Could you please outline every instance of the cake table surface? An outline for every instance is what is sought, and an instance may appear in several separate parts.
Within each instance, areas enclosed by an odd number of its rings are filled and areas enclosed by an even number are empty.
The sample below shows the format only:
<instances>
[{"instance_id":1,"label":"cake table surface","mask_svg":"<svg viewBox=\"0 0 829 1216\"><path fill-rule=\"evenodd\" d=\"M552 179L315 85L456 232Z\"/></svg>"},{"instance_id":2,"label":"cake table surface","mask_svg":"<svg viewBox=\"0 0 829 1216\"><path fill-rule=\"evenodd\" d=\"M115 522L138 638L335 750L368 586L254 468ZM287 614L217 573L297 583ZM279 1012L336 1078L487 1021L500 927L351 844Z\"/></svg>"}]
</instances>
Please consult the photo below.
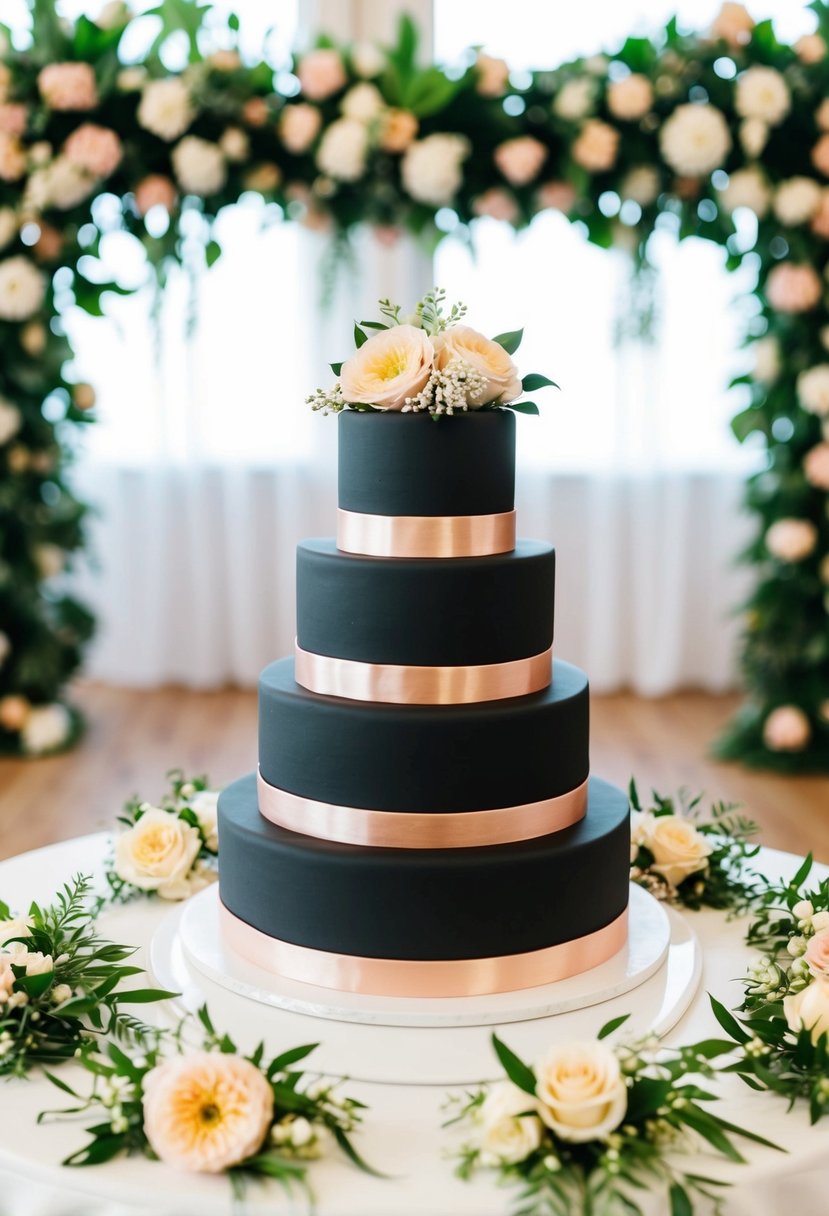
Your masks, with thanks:
<instances>
[{"instance_id":1,"label":"cake table surface","mask_svg":"<svg viewBox=\"0 0 829 1216\"><path fill-rule=\"evenodd\" d=\"M150 1216L232 1216L230 1185L223 1179L186 1175L137 1157L97 1167L68 1170L58 1162L82 1143L84 1122L63 1121L35 1127L38 1112L63 1106L63 1095L35 1072L28 1081L8 1081L0 1087L0 1207L3 1216ZM370 1106L357 1145L370 1162L392 1177L381 1181L358 1172L334 1151L310 1172L318 1216L487 1216L509 1213L514 1196L483 1175L471 1184L458 1181L446 1156L462 1137L441 1129L445 1091L436 1087L351 1083L348 1091ZM719 1078L723 1116L762 1134L789 1151L783 1154L755 1146L740 1145L750 1161L748 1168L701 1157L706 1173L735 1183L724 1204L729 1216L776 1216L785 1209L809 1216L824 1211L829 1178L829 1131L823 1123L810 1129L806 1107L789 1112L784 1101L766 1094L755 1094L734 1076ZM741 994L737 981L753 955L742 942L744 924L712 911L686 914L702 942L704 973L699 991L686 1014L665 1039L670 1045L718 1034L706 993L713 993L731 1007ZM0 896L15 908L33 899L48 900L61 883L77 872L100 872L109 838L102 833L51 846L0 863ZM143 899L104 912L101 928L114 939L140 947L137 962L147 964L146 946L170 905ZM299 1193L291 1202L276 1184L249 1188L245 1210L251 1214L308 1212L307 1202ZM800 860L793 856L764 848L756 866L771 877L792 875ZM640 1200L648 1216L657 1216L666 1209L658 1198ZM309 1019L307 1042L325 1035L325 1023ZM69 1064L60 1073L71 1085L74 1069ZM268 1043L273 1050L294 1044Z\"/></svg>"}]
</instances>

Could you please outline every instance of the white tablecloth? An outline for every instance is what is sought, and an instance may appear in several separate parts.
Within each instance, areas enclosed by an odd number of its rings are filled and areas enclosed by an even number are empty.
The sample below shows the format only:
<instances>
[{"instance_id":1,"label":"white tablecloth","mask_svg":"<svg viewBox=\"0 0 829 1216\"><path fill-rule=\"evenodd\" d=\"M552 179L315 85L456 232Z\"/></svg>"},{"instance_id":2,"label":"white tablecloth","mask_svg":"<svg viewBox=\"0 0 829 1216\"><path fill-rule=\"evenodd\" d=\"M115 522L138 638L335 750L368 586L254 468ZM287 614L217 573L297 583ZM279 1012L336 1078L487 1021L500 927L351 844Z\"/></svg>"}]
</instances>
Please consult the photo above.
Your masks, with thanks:
<instances>
[{"instance_id":1,"label":"white tablecloth","mask_svg":"<svg viewBox=\"0 0 829 1216\"><path fill-rule=\"evenodd\" d=\"M69 1105L64 1096L35 1072L28 1081L12 1081L0 1086L0 1216L167 1216L231 1216L230 1188L224 1179L185 1175L137 1157L85 1169L65 1169L58 1162L85 1141L84 1120L34 1125L38 1111ZM445 1153L458 1141L441 1129L445 1092L439 1088L351 1083L347 1091L370 1105L358 1143L366 1158L393 1178L379 1181L357 1171L335 1152L311 1169L319 1216L501 1216L511 1211L514 1194L482 1175L471 1184L459 1182ZM811 1129L804 1107L787 1113L786 1103L773 1096L754 1093L730 1075L719 1080L722 1116L759 1132L789 1151L785 1154L745 1145L749 1166L737 1166L700 1154L692 1168L735 1183L725 1202L728 1216L821 1216L829 1211L829 1119ZM710 991L731 1008L740 998L739 982L750 956L742 941L745 924L708 911L688 914L704 947L704 975L697 998L666 1040L673 1045L719 1034L706 994ZM75 873L99 870L107 839L99 835L56 845L0 863L0 897L20 911L32 897L47 902L58 885ZM144 947L167 909L161 901L141 900L105 914L104 931L117 940ZM300 1195L289 1201L276 1183L250 1187L246 1206L249 1213L307 1212L307 1203ZM792 875L800 859L764 849L757 866L772 877ZM649 1216L667 1212L663 1200L653 1197L643 1203ZM60 1073L70 1084L79 1077L73 1065L65 1065ZM324 1022L309 1026L309 1042L324 1034ZM268 1044L273 1050L294 1044Z\"/></svg>"}]
</instances>

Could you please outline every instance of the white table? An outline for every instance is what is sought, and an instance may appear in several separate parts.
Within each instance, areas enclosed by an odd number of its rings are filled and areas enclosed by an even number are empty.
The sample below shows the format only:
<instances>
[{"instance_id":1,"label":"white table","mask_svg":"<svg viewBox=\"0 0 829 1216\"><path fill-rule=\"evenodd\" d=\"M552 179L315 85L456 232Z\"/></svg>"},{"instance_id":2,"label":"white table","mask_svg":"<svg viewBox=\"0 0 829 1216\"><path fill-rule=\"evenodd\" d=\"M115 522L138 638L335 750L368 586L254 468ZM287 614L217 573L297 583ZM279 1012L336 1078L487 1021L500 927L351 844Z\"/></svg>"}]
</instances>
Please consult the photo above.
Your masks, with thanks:
<instances>
[{"instance_id":1,"label":"white table","mask_svg":"<svg viewBox=\"0 0 829 1216\"><path fill-rule=\"evenodd\" d=\"M185 1175L138 1157L80 1170L63 1169L58 1162L85 1141L84 1121L34 1125L38 1111L68 1104L61 1093L35 1072L29 1080L0 1084L0 1216L150 1216L231 1216L230 1188L224 1179ZM355 1170L335 1152L311 1169L319 1216L502 1216L511 1211L511 1194L483 1175L470 1185L455 1179L445 1153L457 1141L441 1129L443 1089L350 1083L347 1091L370 1105L358 1143L365 1156L394 1179L378 1181ZM734 1076L720 1079L721 1113L734 1122L757 1131L789 1150L787 1155L745 1145L751 1165L739 1167L701 1155L692 1162L697 1170L734 1182L725 1207L730 1216L822 1216L829 1208L829 1120L810 1129L806 1109L786 1112L786 1104L774 1096L755 1094ZM705 993L710 991L731 1008L740 998L739 980L751 955L742 942L744 922L728 922L722 914L706 912L688 914L704 946L704 979L695 1001L666 1041L673 1045L719 1034ZM0 863L0 897L19 910L32 898L48 902L58 885L76 873L99 871L108 840L99 834L38 850ZM160 901L141 900L104 913L103 931L118 941L141 946L137 962L147 961L143 952L167 907ZM303 1197L289 1201L276 1183L249 1189L247 1209L252 1214L307 1212ZM756 865L772 877L792 875L800 859L765 849ZM307 1042L324 1035L325 1022L309 1022ZM645 1205L650 1216L664 1213L664 1205L655 1199ZM80 1072L69 1064L60 1073L71 1085ZM270 1042L272 1048L296 1045Z\"/></svg>"}]
</instances>

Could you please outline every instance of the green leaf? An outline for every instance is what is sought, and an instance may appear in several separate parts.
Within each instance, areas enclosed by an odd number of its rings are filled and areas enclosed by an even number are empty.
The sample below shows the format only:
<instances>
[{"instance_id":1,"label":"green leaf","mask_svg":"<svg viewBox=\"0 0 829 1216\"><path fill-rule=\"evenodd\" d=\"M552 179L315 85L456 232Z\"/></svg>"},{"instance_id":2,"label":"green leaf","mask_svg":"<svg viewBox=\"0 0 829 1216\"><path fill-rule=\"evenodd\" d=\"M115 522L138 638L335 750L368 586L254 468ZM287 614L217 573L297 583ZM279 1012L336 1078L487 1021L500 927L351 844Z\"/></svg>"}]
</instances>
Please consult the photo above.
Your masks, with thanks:
<instances>
[{"instance_id":1,"label":"green leaf","mask_svg":"<svg viewBox=\"0 0 829 1216\"><path fill-rule=\"evenodd\" d=\"M508 331L497 336L492 340L500 345L509 354L513 354L518 349L523 338L523 328L515 331Z\"/></svg>"},{"instance_id":2,"label":"green leaf","mask_svg":"<svg viewBox=\"0 0 829 1216\"><path fill-rule=\"evenodd\" d=\"M334 1126L332 1130L338 1145L351 1162L364 1172L379 1178L389 1177L381 1173L368 1164L359 1154L346 1134L340 1126Z\"/></svg>"},{"instance_id":3,"label":"green leaf","mask_svg":"<svg viewBox=\"0 0 829 1216\"><path fill-rule=\"evenodd\" d=\"M151 989L136 989L117 994L117 999L119 1003L149 1003L174 998L180 996L180 993L171 991Z\"/></svg>"},{"instance_id":4,"label":"green leaf","mask_svg":"<svg viewBox=\"0 0 829 1216\"><path fill-rule=\"evenodd\" d=\"M751 1036L745 1032L731 1013L709 993L709 999L716 1019L726 1032L737 1042L741 1044L748 1042Z\"/></svg>"},{"instance_id":5,"label":"green leaf","mask_svg":"<svg viewBox=\"0 0 829 1216\"><path fill-rule=\"evenodd\" d=\"M808 876L812 868L813 862L813 856L811 851L806 857L794 876L791 881L790 885L796 888L800 887Z\"/></svg>"},{"instance_id":6,"label":"green leaf","mask_svg":"<svg viewBox=\"0 0 829 1216\"><path fill-rule=\"evenodd\" d=\"M537 1082L533 1070L511 1051L512 1050L493 1033L492 1043L497 1056L511 1081L526 1093L535 1096Z\"/></svg>"},{"instance_id":7,"label":"green leaf","mask_svg":"<svg viewBox=\"0 0 829 1216\"><path fill-rule=\"evenodd\" d=\"M222 254L222 247L215 239L211 239L206 246L205 251L206 263L208 267L212 267Z\"/></svg>"},{"instance_id":8,"label":"green leaf","mask_svg":"<svg viewBox=\"0 0 829 1216\"><path fill-rule=\"evenodd\" d=\"M701 1109L691 1104L687 1104L677 1113L682 1122L693 1129L724 1156L735 1163L744 1163L745 1159L731 1142L717 1119Z\"/></svg>"},{"instance_id":9,"label":"green leaf","mask_svg":"<svg viewBox=\"0 0 829 1216\"><path fill-rule=\"evenodd\" d=\"M343 365L343 361L339 361L341 362L332 363L329 365L334 375L339 376Z\"/></svg>"},{"instance_id":10,"label":"green leaf","mask_svg":"<svg viewBox=\"0 0 829 1216\"><path fill-rule=\"evenodd\" d=\"M517 412L529 415L539 415L540 411L536 403L532 401L515 401L507 403L507 407Z\"/></svg>"},{"instance_id":11,"label":"green leaf","mask_svg":"<svg viewBox=\"0 0 829 1216\"><path fill-rule=\"evenodd\" d=\"M693 1206L687 1193L680 1183L675 1182L671 1185L669 1193L671 1208L671 1216L693 1216Z\"/></svg>"},{"instance_id":12,"label":"green leaf","mask_svg":"<svg viewBox=\"0 0 829 1216\"><path fill-rule=\"evenodd\" d=\"M525 392L531 392L544 387L552 387L559 388L559 385L544 375L537 373L530 373L522 379L522 387Z\"/></svg>"},{"instance_id":13,"label":"green leaf","mask_svg":"<svg viewBox=\"0 0 829 1216\"><path fill-rule=\"evenodd\" d=\"M354 339L357 349L360 349L364 343L368 340L368 335L364 333L357 323L355 321L354 330Z\"/></svg>"},{"instance_id":14,"label":"green leaf","mask_svg":"<svg viewBox=\"0 0 829 1216\"><path fill-rule=\"evenodd\" d=\"M632 1015L628 1014L623 1014L605 1023L598 1033L597 1038L602 1040L611 1034L625 1022Z\"/></svg>"},{"instance_id":15,"label":"green leaf","mask_svg":"<svg viewBox=\"0 0 829 1216\"><path fill-rule=\"evenodd\" d=\"M287 1050L272 1060L268 1068L268 1074L269 1078L279 1072L283 1071L291 1065L305 1058L313 1052L320 1044L314 1043Z\"/></svg>"}]
</instances>

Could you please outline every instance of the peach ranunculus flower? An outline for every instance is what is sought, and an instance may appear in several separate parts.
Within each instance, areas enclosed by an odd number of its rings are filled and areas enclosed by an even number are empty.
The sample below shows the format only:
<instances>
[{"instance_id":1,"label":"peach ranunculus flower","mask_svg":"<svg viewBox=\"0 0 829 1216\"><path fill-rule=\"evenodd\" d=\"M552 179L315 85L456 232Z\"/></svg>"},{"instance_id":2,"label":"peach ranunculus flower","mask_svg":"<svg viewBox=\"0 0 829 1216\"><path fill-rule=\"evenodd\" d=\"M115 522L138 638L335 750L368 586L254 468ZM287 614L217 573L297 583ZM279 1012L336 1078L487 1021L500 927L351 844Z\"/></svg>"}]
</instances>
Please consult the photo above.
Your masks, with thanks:
<instances>
[{"instance_id":1,"label":"peach ranunculus flower","mask_svg":"<svg viewBox=\"0 0 829 1216\"><path fill-rule=\"evenodd\" d=\"M0 180L7 182L15 182L20 180L26 172L26 155L22 144L17 136L0 131Z\"/></svg>"},{"instance_id":2,"label":"peach ranunculus flower","mask_svg":"<svg viewBox=\"0 0 829 1216\"><path fill-rule=\"evenodd\" d=\"M342 59L338 51L333 48L319 48L302 55L296 70L302 93L312 100L322 100L341 90L348 81Z\"/></svg>"},{"instance_id":3,"label":"peach ranunculus flower","mask_svg":"<svg viewBox=\"0 0 829 1216\"><path fill-rule=\"evenodd\" d=\"M640 73L632 73L626 77L609 83L607 91L607 102L609 111L615 118L625 121L635 121L645 116L651 108L654 98L653 88L648 77Z\"/></svg>"},{"instance_id":4,"label":"peach ranunculus flower","mask_svg":"<svg viewBox=\"0 0 829 1216\"><path fill-rule=\"evenodd\" d=\"M54 110L67 111L86 111L94 108L98 102L97 86L94 71L89 64L81 62L50 63L40 71L37 81L40 94L47 106Z\"/></svg>"},{"instance_id":5,"label":"peach ranunculus flower","mask_svg":"<svg viewBox=\"0 0 829 1216\"><path fill-rule=\"evenodd\" d=\"M811 972L816 977L824 977L829 978L829 929L814 934L808 941L804 956Z\"/></svg>"},{"instance_id":6,"label":"peach ranunculus flower","mask_svg":"<svg viewBox=\"0 0 829 1216\"><path fill-rule=\"evenodd\" d=\"M66 157L96 178L107 178L118 168L122 157L122 146L118 135L112 130L90 123L84 123L71 133L64 145L63 152Z\"/></svg>"},{"instance_id":7,"label":"peach ranunculus flower","mask_svg":"<svg viewBox=\"0 0 829 1216\"><path fill-rule=\"evenodd\" d=\"M713 850L705 838L691 822L676 815L650 817L643 842L654 857L654 863L651 868L675 888L692 874L704 871L707 867L707 858Z\"/></svg>"},{"instance_id":8,"label":"peach ranunculus flower","mask_svg":"<svg viewBox=\"0 0 829 1216\"><path fill-rule=\"evenodd\" d=\"M829 189L824 189L819 206L815 213L812 217L810 223L810 229L816 235L825 239L829 239Z\"/></svg>"},{"instance_id":9,"label":"peach ranunculus flower","mask_svg":"<svg viewBox=\"0 0 829 1216\"><path fill-rule=\"evenodd\" d=\"M20 136L25 133L28 119L28 111L26 105L22 103L10 103L0 104L0 131L13 135Z\"/></svg>"},{"instance_id":10,"label":"peach ranunculus flower","mask_svg":"<svg viewBox=\"0 0 829 1216\"><path fill-rule=\"evenodd\" d=\"M263 1143L273 1118L273 1094L271 1086L258 1068L250 1062L232 1054L198 1052L169 1059L150 1071L143 1081L144 1129L151 1147L161 1161L184 1171L215 1174L220 1173L254 1155Z\"/></svg>"},{"instance_id":11,"label":"peach ranunculus flower","mask_svg":"<svg viewBox=\"0 0 829 1216\"><path fill-rule=\"evenodd\" d=\"M763 728L763 743L771 750L777 752L795 752L805 749L811 737L811 726L807 715L796 705L783 705L772 710L766 718Z\"/></svg>"},{"instance_id":12,"label":"peach ranunculus flower","mask_svg":"<svg viewBox=\"0 0 829 1216\"><path fill-rule=\"evenodd\" d=\"M414 397L425 387L433 370L435 353L431 340L423 330L411 325L399 325L380 332L368 339L358 351L342 365L340 377L343 398L347 403L370 404L389 410L402 410L408 398Z\"/></svg>"},{"instance_id":13,"label":"peach ranunculus flower","mask_svg":"<svg viewBox=\"0 0 829 1216\"><path fill-rule=\"evenodd\" d=\"M796 1032L802 1029L808 1030L813 1044L823 1035L829 1036L829 981L821 977L813 980L809 985L797 994L784 997L783 1006L785 1015L789 1028Z\"/></svg>"},{"instance_id":14,"label":"peach ranunculus flower","mask_svg":"<svg viewBox=\"0 0 829 1216\"><path fill-rule=\"evenodd\" d=\"M527 185L537 178L539 172L548 154L548 149L541 141L532 136L520 136L503 142L496 147L493 158L497 167L510 184L517 186Z\"/></svg>"},{"instance_id":15,"label":"peach ranunculus flower","mask_svg":"<svg viewBox=\"0 0 829 1216\"><path fill-rule=\"evenodd\" d=\"M284 146L291 154L298 155L305 153L310 147L319 133L322 123L322 114L316 106L303 102L285 105L280 117L278 132Z\"/></svg>"},{"instance_id":16,"label":"peach ranunculus flower","mask_svg":"<svg viewBox=\"0 0 829 1216\"><path fill-rule=\"evenodd\" d=\"M175 899L185 898L190 892L188 878L203 844L199 831L172 812L149 806L134 826L116 837L114 869L119 878L144 891L156 891L162 898Z\"/></svg>"},{"instance_id":17,"label":"peach ranunculus flower","mask_svg":"<svg viewBox=\"0 0 829 1216\"><path fill-rule=\"evenodd\" d=\"M829 491L829 442L823 442L818 444L806 453L803 462L804 475L810 484L825 491Z\"/></svg>"},{"instance_id":18,"label":"peach ranunculus flower","mask_svg":"<svg viewBox=\"0 0 829 1216\"><path fill-rule=\"evenodd\" d=\"M772 268L766 282L766 295L771 306L778 311L788 313L796 313L805 312L815 308L821 299L822 287L819 275L811 265L804 263L782 262Z\"/></svg>"},{"instance_id":19,"label":"peach ranunculus flower","mask_svg":"<svg viewBox=\"0 0 829 1216\"><path fill-rule=\"evenodd\" d=\"M509 65L504 59L491 56L483 52L479 52L475 61L476 75L475 91L481 96L498 98L503 96L507 89L509 78Z\"/></svg>"},{"instance_id":20,"label":"peach ranunculus flower","mask_svg":"<svg viewBox=\"0 0 829 1216\"><path fill-rule=\"evenodd\" d=\"M727 0L722 5L711 27L711 36L715 39L720 39L726 42L733 50L748 43L755 25L754 20L744 5L733 0Z\"/></svg>"},{"instance_id":21,"label":"peach ranunculus flower","mask_svg":"<svg viewBox=\"0 0 829 1216\"><path fill-rule=\"evenodd\" d=\"M616 1055L605 1043L598 1041L577 1041L554 1046L536 1065L538 1109L541 1119L560 1139L575 1143L606 1139L621 1123L627 1109L627 1090Z\"/></svg>"},{"instance_id":22,"label":"peach ranunculus flower","mask_svg":"<svg viewBox=\"0 0 829 1216\"><path fill-rule=\"evenodd\" d=\"M419 122L417 118L411 111L397 108L390 108L383 117L380 145L383 151L394 154L405 152L417 136L419 129Z\"/></svg>"},{"instance_id":23,"label":"peach ranunculus flower","mask_svg":"<svg viewBox=\"0 0 829 1216\"><path fill-rule=\"evenodd\" d=\"M174 208L178 197L175 185L170 178L162 174L150 174L141 180L134 189L135 205L140 215L144 216L153 206L161 206L170 213Z\"/></svg>"},{"instance_id":24,"label":"peach ranunculus flower","mask_svg":"<svg viewBox=\"0 0 829 1216\"><path fill-rule=\"evenodd\" d=\"M444 369L452 362L458 360L467 364L486 382L483 390L476 393L472 399L467 398L467 405L474 409L496 401L506 403L514 400L522 394L522 383L516 366L507 352L496 342L486 337L471 327L457 323L435 337L436 364L439 369Z\"/></svg>"},{"instance_id":25,"label":"peach ranunculus flower","mask_svg":"<svg viewBox=\"0 0 829 1216\"><path fill-rule=\"evenodd\" d=\"M613 126L597 119L590 119L584 125L572 148L573 159L583 168L592 173L603 172L612 168L616 159L619 141L619 133Z\"/></svg>"},{"instance_id":26,"label":"peach ranunculus flower","mask_svg":"<svg viewBox=\"0 0 829 1216\"><path fill-rule=\"evenodd\" d=\"M829 177L829 134L822 134L812 149L811 154L812 165L824 176Z\"/></svg>"}]
</instances>

